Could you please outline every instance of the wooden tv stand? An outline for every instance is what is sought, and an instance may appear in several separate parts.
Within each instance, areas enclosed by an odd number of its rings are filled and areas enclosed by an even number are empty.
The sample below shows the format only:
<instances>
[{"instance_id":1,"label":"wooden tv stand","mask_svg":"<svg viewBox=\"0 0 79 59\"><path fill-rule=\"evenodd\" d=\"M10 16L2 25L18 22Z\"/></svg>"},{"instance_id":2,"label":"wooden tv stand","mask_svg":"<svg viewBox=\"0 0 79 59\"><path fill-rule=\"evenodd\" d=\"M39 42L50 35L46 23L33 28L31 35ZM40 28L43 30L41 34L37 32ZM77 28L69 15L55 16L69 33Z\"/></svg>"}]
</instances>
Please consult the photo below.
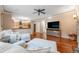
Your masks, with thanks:
<instances>
[{"instance_id":1,"label":"wooden tv stand","mask_svg":"<svg viewBox=\"0 0 79 59\"><path fill-rule=\"evenodd\" d=\"M54 37L59 37L61 40L61 30L60 29L56 29L48 28L47 31L47 35L56 36Z\"/></svg>"}]
</instances>

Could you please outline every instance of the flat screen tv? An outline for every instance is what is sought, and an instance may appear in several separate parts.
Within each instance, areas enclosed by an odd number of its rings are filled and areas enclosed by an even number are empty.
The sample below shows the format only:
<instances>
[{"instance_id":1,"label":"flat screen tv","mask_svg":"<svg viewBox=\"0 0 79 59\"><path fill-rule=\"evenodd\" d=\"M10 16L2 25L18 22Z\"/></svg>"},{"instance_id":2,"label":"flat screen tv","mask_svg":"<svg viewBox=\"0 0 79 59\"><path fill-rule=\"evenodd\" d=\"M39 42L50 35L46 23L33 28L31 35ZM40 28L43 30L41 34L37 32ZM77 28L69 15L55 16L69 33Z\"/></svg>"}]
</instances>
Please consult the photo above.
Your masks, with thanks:
<instances>
[{"instance_id":1,"label":"flat screen tv","mask_svg":"<svg viewBox=\"0 0 79 59\"><path fill-rule=\"evenodd\" d=\"M59 21L55 21L53 22L48 22L48 28L59 29Z\"/></svg>"}]
</instances>

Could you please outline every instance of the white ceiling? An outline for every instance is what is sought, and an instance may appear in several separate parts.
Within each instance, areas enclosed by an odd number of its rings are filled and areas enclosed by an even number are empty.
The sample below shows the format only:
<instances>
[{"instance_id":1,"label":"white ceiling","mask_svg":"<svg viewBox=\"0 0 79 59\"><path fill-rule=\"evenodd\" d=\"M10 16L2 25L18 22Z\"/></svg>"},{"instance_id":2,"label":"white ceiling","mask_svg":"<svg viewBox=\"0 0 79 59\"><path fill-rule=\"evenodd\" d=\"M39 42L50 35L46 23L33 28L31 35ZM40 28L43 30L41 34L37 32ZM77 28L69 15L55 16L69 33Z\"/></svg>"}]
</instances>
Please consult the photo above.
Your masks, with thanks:
<instances>
[{"instance_id":1,"label":"white ceiling","mask_svg":"<svg viewBox=\"0 0 79 59\"><path fill-rule=\"evenodd\" d=\"M13 13L13 15L20 16L31 17L29 18L37 17L37 14L33 15L35 14L31 14L34 12L34 9L45 9L46 14L44 15L40 15L43 16L52 16L56 14L70 10L74 8L74 6L66 5L4 5L4 9Z\"/></svg>"}]
</instances>

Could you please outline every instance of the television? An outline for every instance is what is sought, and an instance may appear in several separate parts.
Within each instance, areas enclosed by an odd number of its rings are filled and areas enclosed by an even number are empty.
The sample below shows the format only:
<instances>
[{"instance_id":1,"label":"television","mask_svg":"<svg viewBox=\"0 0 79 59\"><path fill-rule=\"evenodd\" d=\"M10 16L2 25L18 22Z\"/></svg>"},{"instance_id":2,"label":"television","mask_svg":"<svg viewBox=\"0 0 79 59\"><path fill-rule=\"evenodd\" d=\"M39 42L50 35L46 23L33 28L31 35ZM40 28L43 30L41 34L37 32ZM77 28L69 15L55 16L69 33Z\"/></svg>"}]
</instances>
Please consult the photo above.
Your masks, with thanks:
<instances>
[{"instance_id":1,"label":"television","mask_svg":"<svg viewBox=\"0 0 79 59\"><path fill-rule=\"evenodd\" d=\"M48 22L47 26L48 24L48 28L57 29L59 29L59 21L54 21L52 22Z\"/></svg>"}]
</instances>

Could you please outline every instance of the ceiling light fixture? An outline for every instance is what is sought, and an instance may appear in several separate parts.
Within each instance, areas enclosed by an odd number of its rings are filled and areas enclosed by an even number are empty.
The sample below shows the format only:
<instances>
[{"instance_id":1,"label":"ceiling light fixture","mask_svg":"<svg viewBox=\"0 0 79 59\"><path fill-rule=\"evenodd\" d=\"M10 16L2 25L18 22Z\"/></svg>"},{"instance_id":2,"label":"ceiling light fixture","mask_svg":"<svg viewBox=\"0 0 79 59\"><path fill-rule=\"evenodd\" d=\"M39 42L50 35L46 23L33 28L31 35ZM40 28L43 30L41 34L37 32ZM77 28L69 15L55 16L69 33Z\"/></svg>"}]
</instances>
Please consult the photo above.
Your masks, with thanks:
<instances>
[{"instance_id":1,"label":"ceiling light fixture","mask_svg":"<svg viewBox=\"0 0 79 59\"><path fill-rule=\"evenodd\" d=\"M52 19L51 15L50 17L49 15L48 19Z\"/></svg>"}]
</instances>

